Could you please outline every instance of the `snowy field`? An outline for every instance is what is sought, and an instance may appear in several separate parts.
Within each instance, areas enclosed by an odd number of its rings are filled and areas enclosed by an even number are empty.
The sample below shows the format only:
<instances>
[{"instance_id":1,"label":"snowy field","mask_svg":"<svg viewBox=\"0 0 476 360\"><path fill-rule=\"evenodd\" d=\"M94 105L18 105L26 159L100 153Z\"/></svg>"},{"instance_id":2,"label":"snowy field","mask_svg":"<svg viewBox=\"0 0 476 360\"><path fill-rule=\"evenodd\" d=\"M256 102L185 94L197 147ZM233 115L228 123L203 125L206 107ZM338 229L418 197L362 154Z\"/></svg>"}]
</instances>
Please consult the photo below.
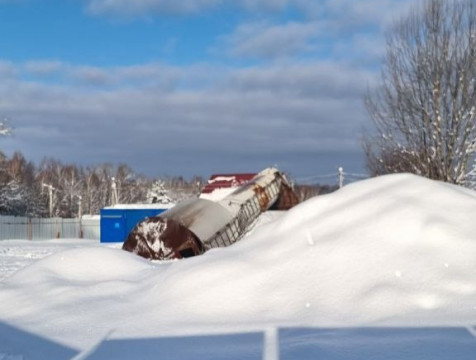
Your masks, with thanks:
<instances>
[{"instance_id":1,"label":"snowy field","mask_svg":"<svg viewBox=\"0 0 476 360\"><path fill-rule=\"evenodd\" d=\"M1 283L17 271L31 264L40 259L58 252L79 247L99 246L99 242L95 240L86 240L82 239L72 240L52 240L46 241L40 240L36 241L22 240L10 240L0 241L0 283Z\"/></svg>"},{"instance_id":2,"label":"snowy field","mask_svg":"<svg viewBox=\"0 0 476 360\"><path fill-rule=\"evenodd\" d=\"M352 184L332 194L313 198L285 213L265 214L247 237L229 248L212 250L199 257L163 263L151 262L116 248L85 240L33 242L25 241L0 241L0 359L267 359L315 359L344 360L371 359L440 360L476 358L476 208L476 192L410 175L391 175Z\"/></svg>"}]
</instances>

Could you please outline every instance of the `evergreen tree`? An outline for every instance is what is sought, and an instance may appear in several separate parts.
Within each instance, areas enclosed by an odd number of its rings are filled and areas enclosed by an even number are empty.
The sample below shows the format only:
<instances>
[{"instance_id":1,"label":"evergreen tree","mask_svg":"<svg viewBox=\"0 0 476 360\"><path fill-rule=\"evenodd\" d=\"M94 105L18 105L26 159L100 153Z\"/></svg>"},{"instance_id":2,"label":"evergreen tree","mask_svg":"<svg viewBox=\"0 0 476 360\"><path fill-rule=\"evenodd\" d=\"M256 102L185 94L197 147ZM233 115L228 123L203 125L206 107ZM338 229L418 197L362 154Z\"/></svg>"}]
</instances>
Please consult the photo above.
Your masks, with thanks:
<instances>
[{"instance_id":1,"label":"evergreen tree","mask_svg":"<svg viewBox=\"0 0 476 360\"><path fill-rule=\"evenodd\" d=\"M164 204L170 204L174 201L169 197L168 192L168 191L165 187L165 185L163 181L159 179L152 183L151 187L148 192L147 195L147 199L149 203Z\"/></svg>"}]
</instances>

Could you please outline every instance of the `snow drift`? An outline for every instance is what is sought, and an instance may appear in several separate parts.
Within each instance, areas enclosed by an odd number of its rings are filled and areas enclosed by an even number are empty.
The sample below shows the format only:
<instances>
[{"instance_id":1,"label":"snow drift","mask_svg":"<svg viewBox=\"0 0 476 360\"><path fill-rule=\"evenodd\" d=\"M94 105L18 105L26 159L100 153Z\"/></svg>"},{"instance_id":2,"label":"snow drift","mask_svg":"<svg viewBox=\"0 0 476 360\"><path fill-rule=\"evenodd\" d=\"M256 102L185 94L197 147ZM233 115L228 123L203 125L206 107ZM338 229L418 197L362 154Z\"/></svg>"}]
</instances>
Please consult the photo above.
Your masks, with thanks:
<instances>
[{"instance_id":1,"label":"snow drift","mask_svg":"<svg viewBox=\"0 0 476 360\"><path fill-rule=\"evenodd\" d=\"M229 248L211 250L202 256L178 262L153 263L117 249L91 247L68 250L43 259L16 273L0 287L0 320L81 350L112 329L112 338L152 337L162 335L248 331L273 326L347 327L352 326L464 326L476 324L476 224L476 193L456 186L428 180L411 175L402 174L371 179L350 185L335 193L311 199L280 215L279 219L255 229L252 234Z\"/></svg>"}]
</instances>

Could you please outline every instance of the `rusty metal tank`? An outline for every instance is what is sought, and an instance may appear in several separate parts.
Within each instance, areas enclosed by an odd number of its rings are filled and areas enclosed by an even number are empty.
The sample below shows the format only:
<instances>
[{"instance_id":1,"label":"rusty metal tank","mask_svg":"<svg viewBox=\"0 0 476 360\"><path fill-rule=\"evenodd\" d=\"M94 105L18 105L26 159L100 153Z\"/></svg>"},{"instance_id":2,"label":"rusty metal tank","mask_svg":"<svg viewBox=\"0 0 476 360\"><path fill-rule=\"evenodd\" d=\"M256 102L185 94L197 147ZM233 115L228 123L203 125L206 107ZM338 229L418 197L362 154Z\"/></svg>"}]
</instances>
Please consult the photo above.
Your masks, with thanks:
<instances>
[{"instance_id":1,"label":"rusty metal tank","mask_svg":"<svg viewBox=\"0 0 476 360\"><path fill-rule=\"evenodd\" d=\"M273 207L277 209L287 209L297 204L298 200L284 176L276 168L267 168L259 173L246 184L241 186L223 199L216 202L204 199L194 199L183 202L158 216L147 219L139 223L129 235L124 244L123 249L137 254L146 258L159 260L176 259L199 255L212 248L229 246L240 239L245 233L250 224L263 212Z\"/></svg>"}]
</instances>

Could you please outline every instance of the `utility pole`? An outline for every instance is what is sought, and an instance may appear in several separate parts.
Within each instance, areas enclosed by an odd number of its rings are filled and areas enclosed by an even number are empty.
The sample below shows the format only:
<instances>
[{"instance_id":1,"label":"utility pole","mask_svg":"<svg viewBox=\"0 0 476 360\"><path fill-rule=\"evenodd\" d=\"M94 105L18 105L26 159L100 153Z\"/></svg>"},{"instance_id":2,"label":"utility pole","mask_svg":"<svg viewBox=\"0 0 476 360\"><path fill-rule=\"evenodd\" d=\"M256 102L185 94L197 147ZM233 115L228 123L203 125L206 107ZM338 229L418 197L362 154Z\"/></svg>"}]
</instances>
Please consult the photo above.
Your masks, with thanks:
<instances>
[{"instance_id":1,"label":"utility pole","mask_svg":"<svg viewBox=\"0 0 476 360\"><path fill-rule=\"evenodd\" d=\"M81 219L82 217L82 196L80 195L76 195L78 198L78 218Z\"/></svg>"},{"instance_id":2,"label":"utility pole","mask_svg":"<svg viewBox=\"0 0 476 360\"><path fill-rule=\"evenodd\" d=\"M82 196L80 195L74 195L78 197L78 210L79 228L79 238L83 239L83 235L82 218Z\"/></svg>"},{"instance_id":3,"label":"utility pole","mask_svg":"<svg viewBox=\"0 0 476 360\"><path fill-rule=\"evenodd\" d=\"M52 185L48 184L42 183L42 186L48 188L49 198L49 217L52 218L53 212L53 191L56 190Z\"/></svg>"},{"instance_id":4,"label":"utility pole","mask_svg":"<svg viewBox=\"0 0 476 360\"><path fill-rule=\"evenodd\" d=\"M339 188L342 188L344 183L344 172L343 167L339 167L338 169L339 183Z\"/></svg>"},{"instance_id":5,"label":"utility pole","mask_svg":"<svg viewBox=\"0 0 476 360\"><path fill-rule=\"evenodd\" d=\"M113 206L117 204L118 203L118 199L117 186L115 177L112 177L111 180L112 182L111 187L112 191L111 200L111 206Z\"/></svg>"}]
</instances>

